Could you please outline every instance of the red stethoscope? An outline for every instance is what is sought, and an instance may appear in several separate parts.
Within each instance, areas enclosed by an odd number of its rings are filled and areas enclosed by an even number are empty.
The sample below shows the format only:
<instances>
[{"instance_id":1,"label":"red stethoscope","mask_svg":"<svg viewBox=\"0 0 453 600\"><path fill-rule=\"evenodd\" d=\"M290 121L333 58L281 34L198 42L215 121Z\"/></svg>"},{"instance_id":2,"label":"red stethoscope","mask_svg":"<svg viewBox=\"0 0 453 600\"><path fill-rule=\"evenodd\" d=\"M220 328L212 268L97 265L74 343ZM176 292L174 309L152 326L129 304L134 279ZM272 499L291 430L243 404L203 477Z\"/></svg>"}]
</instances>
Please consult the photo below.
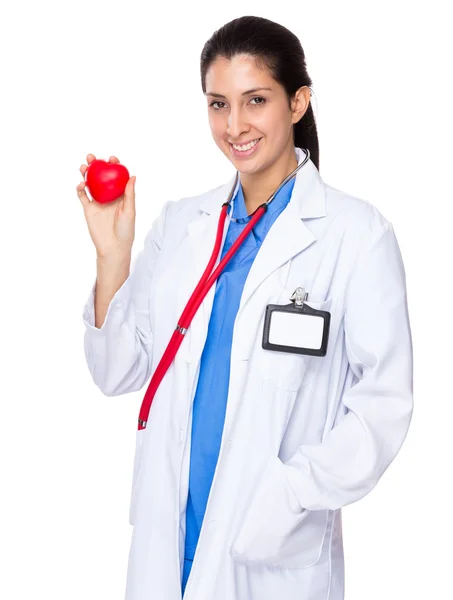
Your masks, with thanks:
<instances>
[{"instance_id":1,"label":"red stethoscope","mask_svg":"<svg viewBox=\"0 0 453 600\"><path fill-rule=\"evenodd\" d=\"M255 225L267 210L268 206L282 187L306 164L310 156L309 149L304 149L306 156L293 172L286 177L268 200L262 204L252 213L250 221L240 234L212 274L211 273L220 253L220 248L224 230L224 225L231 200L238 181L239 172L236 172L236 177L227 201L223 203L219 220L214 248L207 266L201 278L182 313L170 340L154 372L142 402L138 420L138 430L145 429L152 401L161 382L176 354L195 314L209 290L231 258Z\"/></svg>"}]
</instances>

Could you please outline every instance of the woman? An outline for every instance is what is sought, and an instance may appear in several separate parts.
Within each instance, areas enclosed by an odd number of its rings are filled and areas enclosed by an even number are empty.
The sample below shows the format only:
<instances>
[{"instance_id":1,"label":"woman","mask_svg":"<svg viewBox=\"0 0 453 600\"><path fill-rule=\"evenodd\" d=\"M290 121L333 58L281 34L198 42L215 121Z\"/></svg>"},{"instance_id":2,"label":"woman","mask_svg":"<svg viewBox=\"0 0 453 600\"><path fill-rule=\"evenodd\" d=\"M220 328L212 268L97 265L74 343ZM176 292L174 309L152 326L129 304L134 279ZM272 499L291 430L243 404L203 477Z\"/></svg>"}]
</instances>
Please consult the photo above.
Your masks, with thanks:
<instances>
[{"instance_id":1,"label":"woman","mask_svg":"<svg viewBox=\"0 0 453 600\"><path fill-rule=\"evenodd\" d=\"M412 348L403 263L392 225L372 204L330 187L320 178L317 132L310 100L310 80L299 40L284 27L263 18L243 17L226 24L208 40L201 55L201 76L213 140L239 173L238 186L234 179L201 195L167 202L146 237L144 247L129 271L135 219L133 176L128 183L124 196L108 206L89 202L82 183L77 187L97 255L97 276L84 310L86 359L94 381L108 397L141 390L155 370L187 302L211 256L223 203L232 195L219 262L252 218L251 214L277 190L277 194L220 275L196 313L178 351L155 394L146 427L138 430L130 514L133 529L125 599L206 600L339 600L344 598L344 580L341 509L369 493L400 450L412 415ZM308 306L330 317L325 356L262 347L267 305L288 305L297 287L302 287ZM278 340L295 332L283 330L276 320L268 333Z\"/></svg>"}]
</instances>

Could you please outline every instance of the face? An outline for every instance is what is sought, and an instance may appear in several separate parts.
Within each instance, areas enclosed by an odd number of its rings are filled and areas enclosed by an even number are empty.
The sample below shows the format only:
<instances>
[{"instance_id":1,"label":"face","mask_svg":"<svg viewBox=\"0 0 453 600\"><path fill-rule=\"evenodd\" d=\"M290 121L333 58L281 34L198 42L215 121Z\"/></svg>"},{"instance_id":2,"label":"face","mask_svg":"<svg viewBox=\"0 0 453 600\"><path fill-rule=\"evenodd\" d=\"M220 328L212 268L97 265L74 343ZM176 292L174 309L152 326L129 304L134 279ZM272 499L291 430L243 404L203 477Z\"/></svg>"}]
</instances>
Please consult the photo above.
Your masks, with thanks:
<instances>
[{"instance_id":1,"label":"face","mask_svg":"<svg viewBox=\"0 0 453 600\"><path fill-rule=\"evenodd\" d=\"M304 86L299 89L289 105L285 90L271 75L268 71L257 68L252 57L245 55L236 55L230 61L221 56L216 59L206 73L206 94L210 127L214 141L225 155L241 173L255 173L267 169L285 154L294 153L293 126L303 115L309 103L310 95L308 87ZM241 148L235 148L232 144L238 144Z\"/></svg>"}]
</instances>

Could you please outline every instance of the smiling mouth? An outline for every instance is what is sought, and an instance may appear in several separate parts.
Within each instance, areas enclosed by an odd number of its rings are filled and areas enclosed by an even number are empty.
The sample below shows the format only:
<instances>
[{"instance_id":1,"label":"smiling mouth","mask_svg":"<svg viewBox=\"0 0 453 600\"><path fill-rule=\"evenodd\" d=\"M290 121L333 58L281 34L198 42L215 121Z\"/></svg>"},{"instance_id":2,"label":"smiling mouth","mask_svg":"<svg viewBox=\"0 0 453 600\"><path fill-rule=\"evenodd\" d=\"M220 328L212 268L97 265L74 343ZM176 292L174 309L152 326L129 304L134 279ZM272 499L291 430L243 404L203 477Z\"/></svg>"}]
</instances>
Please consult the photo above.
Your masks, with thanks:
<instances>
[{"instance_id":1,"label":"smiling mouth","mask_svg":"<svg viewBox=\"0 0 453 600\"><path fill-rule=\"evenodd\" d=\"M254 140L246 144L235 144L229 143L232 148L237 152L246 152L253 148L262 138L257 138ZM246 146L246 148L243 147ZM240 147L235 147L238 146Z\"/></svg>"}]
</instances>

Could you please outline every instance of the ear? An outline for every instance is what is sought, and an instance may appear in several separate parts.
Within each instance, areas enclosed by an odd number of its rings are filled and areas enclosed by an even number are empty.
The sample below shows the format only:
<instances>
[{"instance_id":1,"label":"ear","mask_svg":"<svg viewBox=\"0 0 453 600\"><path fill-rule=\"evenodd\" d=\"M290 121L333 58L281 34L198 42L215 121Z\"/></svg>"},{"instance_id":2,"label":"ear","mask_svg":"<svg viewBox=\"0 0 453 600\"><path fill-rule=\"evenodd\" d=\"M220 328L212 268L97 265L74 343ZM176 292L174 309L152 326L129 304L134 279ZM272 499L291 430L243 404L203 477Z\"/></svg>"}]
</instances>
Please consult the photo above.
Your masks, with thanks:
<instances>
[{"instance_id":1,"label":"ear","mask_svg":"<svg viewBox=\"0 0 453 600\"><path fill-rule=\"evenodd\" d=\"M311 92L309 86L301 86L295 93L291 101L292 116L292 120L293 124L297 123L303 116L308 108L311 96Z\"/></svg>"}]
</instances>

